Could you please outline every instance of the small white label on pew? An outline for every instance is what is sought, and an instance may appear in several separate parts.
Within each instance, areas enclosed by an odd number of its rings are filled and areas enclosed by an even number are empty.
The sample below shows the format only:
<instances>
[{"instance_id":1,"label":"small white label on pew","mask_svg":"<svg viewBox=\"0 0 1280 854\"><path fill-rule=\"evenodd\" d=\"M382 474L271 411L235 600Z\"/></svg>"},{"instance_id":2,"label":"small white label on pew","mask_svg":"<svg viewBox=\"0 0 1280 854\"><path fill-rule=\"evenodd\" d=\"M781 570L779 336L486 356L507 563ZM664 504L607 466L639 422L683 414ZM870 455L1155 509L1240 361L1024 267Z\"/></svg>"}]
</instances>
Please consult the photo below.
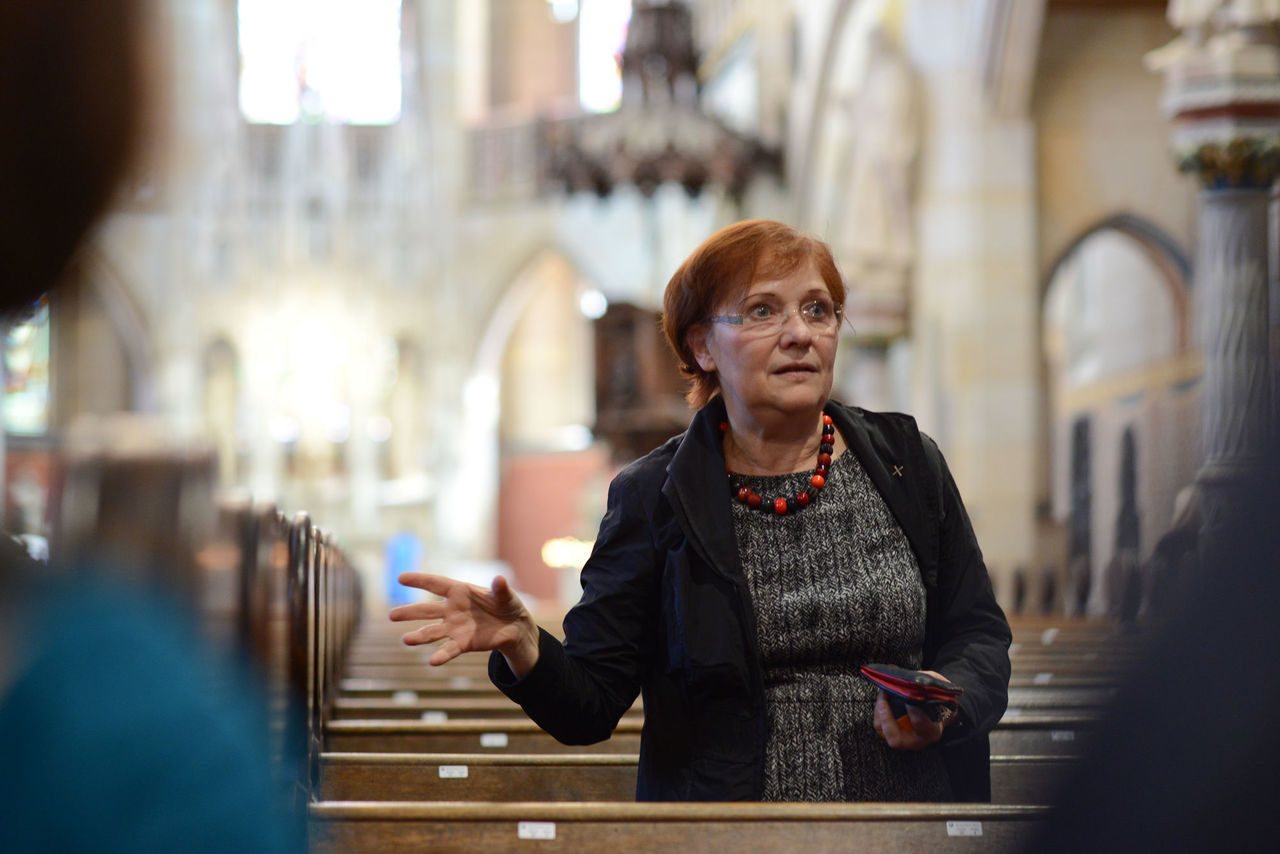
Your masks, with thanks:
<instances>
[{"instance_id":1,"label":"small white label on pew","mask_svg":"<svg viewBox=\"0 0 1280 854\"><path fill-rule=\"evenodd\" d=\"M443 765L438 768L439 778L444 779L467 779L469 772L468 765Z\"/></svg>"},{"instance_id":2,"label":"small white label on pew","mask_svg":"<svg viewBox=\"0 0 1280 854\"><path fill-rule=\"evenodd\" d=\"M399 705L409 705L417 702L418 698L417 692L405 690L395 691L392 696L392 703Z\"/></svg>"},{"instance_id":3,"label":"small white label on pew","mask_svg":"<svg viewBox=\"0 0 1280 854\"><path fill-rule=\"evenodd\" d=\"M504 748L508 746L508 733L496 732L481 734L480 739L481 747L492 748Z\"/></svg>"},{"instance_id":4,"label":"small white label on pew","mask_svg":"<svg viewBox=\"0 0 1280 854\"><path fill-rule=\"evenodd\" d=\"M1066 742L1075 740L1075 732L1071 730L1053 730L1051 733L1051 739L1055 742Z\"/></svg>"},{"instance_id":5,"label":"small white label on pew","mask_svg":"<svg viewBox=\"0 0 1280 854\"><path fill-rule=\"evenodd\" d=\"M981 821L948 820L946 824L947 826L947 833L949 837L979 837L983 835L982 826Z\"/></svg>"},{"instance_id":6,"label":"small white label on pew","mask_svg":"<svg viewBox=\"0 0 1280 854\"><path fill-rule=\"evenodd\" d=\"M1039 686L1049 685L1053 678L1053 674L1048 672L1043 672L1041 673L1037 673L1033 678L1033 684Z\"/></svg>"},{"instance_id":7,"label":"small white label on pew","mask_svg":"<svg viewBox=\"0 0 1280 854\"><path fill-rule=\"evenodd\" d=\"M463 676L455 676L450 678L449 682L449 686L454 689L468 689L473 687L474 681L471 677Z\"/></svg>"},{"instance_id":8,"label":"small white label on pew","mask_svg":"<svg viewBox=\"0 0 1280 854\"><path fill-rule=\"evenodd\" d=\"M446 711L434 710L429 710L422 713L421 718L422 722L435 723L441 723L448 720L448 715Z\"/></svg>"},{"instance_id":9,"label":"small white label on pew","mask_svg":"<svg viewBox=\"0 0 1280 854\"><path fill-rule=\"evenodd\" d=\"M1041 637L1041 641L1043 645L1051 645L1055 640L1059 633L1059 629L1055 627L1051 627L1044 630Z\"/></svg>"},{"instance_id":10,"label":"small white label on pew","mask_svg":"<svg viewBox=\"0 0 1280 854\"><path fill-rule=\"evenodd\" d=\"M556 840L556 828L554 822L520 821L518 825L518 838L532 840Z\"/></svg>"}]
</instances>

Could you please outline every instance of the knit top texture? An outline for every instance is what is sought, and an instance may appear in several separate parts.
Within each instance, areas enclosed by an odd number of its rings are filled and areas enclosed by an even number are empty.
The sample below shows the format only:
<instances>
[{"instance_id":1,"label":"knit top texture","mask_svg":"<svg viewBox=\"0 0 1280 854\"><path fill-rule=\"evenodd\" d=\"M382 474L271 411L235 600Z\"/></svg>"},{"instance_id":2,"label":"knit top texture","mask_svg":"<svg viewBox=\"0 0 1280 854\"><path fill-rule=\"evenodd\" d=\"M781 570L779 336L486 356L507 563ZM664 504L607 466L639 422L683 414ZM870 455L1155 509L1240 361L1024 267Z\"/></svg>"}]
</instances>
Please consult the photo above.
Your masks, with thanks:
<instances>
[{"instance_id":1,"label":"knit top texture","mask_svg":"<svg viewBox=\"0 0 1280 854\"><path fill-rule=\"evenodd\" d=\"M858 674L860 666L873 662L920 668L925 630L925 591L916 559L906 536L854 454L845 452L832 463L825 487L808 506L784 515L761 512L731 499L734 529L754 608L765 688L767 724L765 801L940 801L952 797L946 769L936 746L918 752L892 750L872 728L876 688ZM774 498L805 491L811 471L775 476L732 475L731 494L748 485L770 505Z\"/></svg>"}]
</instances>

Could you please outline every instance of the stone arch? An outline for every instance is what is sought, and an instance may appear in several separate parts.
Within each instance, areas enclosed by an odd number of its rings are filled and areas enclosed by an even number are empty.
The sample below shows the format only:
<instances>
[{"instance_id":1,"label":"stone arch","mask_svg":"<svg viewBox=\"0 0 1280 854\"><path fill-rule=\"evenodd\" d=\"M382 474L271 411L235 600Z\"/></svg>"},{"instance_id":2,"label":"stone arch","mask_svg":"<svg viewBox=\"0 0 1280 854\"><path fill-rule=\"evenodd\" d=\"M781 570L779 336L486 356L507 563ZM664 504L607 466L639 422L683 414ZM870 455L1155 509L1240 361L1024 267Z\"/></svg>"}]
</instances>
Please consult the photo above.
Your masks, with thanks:
<instances>
[{"instance_id":1,"label":"stone arch","mask_svg":"<svg viewBox=\"0 0 1280 854\"><path fill-rule=\"evenodd\" d=\"M1040 283L1038 309L1042 313L1050 287L1063 264L1087 241L1096 234L1107 231L1115 231L1130 237L1147 255L1152 264L1163 273L1170 297L1178 309L1180 321L1179 330L1179 352L1185 352L1191 345L1190 312L1190 290L1192 283L1192 273L1189 257L1172 236L1158 226L1139 215L1121 212L1104 217L1083 230L1067 243L1054 259Z\"/></svg>"},{"instance_id":2,"label":"stone arch","mask_svg":"<svg viewBox=\"0 0 1280 854\"><path fill-rule=\"evenodd\" d=\"M1088 528L1092 539L1087 558L1090 613L1102 613L1114 606L1112 592L1101 576L1122 548L1115 538L1117 516L1124 513L1133 534L1122 544L1127 558L1142 558L1169 523L1177 491L1193 477L1199 362L1193 345L1190 300L1190 263L1178 244L1149 221L1124 212L1102 218L1075 236L1057 257L1040 285L1038 330L1041 367L1041 542L1070 542L1065 554L1044 556L1064 570L1067 590L1079 586L1080 544L1072 542L1072 533L1082 522L1073 518L1067 532L1061 530L1080 473L1071 466L1070 426L1087 419L1092 435L1091 484L1117 484L1125 465L1135 482L1127 500L1114 489L1093 490ZM1136 506L1121 506L1130 499Z\"/></svg>"},{"instance_id":3,"label":"stone arch","mask_svg":"<svg viewBox=\"0 0 1280 854\"><path fill-rule=\"evenodd\" d=\"M492 289L497 294L485 312L487 320L480 332L462 383L459 427L455 439L458 457L468 463L444 474L439 494L447 495L463 489L470 496L465 513L451 511L446 504L440 504L437 526L449 549L464 559L493 559L501 466L500 417L504 360L513 335L538 293L540 282L529 273L547 258L557 258L581 278L581 271L568 250L552 240L532 247L507 268L506 286Z\"/></svg>"},{"instance_id":4,"label":"stone arch","mask_svg":"<svg viewBox=\"0 0 1280 854\"><path fill-rule=\"evenodd\" d=\"M559 600L561 575L543 564L538 550L543 541L556 537L583 536L578 517L596 516L581 505L585 485L607 461L607 456L593 446L588 428L594 420L594 362L590 323L578 309L578 296L585 277L568 252L551 242L532 249L512 270L507 286L497 299L475 351L465 387L463 417L469 436L470 460L485 460L480 468L468 467L471 495L481 499L468 505L481 514L480 531L488 530L498 558L511 570L517 585L538 601ZM555 415L574 423L557 423Z\"/></svg>"}]
</instances>

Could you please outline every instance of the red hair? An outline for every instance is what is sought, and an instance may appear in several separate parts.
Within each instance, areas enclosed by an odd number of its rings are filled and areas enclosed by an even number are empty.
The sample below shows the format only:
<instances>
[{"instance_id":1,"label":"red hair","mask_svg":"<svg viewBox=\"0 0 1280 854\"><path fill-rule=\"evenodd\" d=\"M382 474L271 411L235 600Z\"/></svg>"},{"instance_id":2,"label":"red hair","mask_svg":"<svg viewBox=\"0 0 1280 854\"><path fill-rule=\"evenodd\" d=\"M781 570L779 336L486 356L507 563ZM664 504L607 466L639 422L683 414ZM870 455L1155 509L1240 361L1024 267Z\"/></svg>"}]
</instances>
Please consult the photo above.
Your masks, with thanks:
<instances>
[{"instance_id":1,"label":"red hair","mask_svg":"<svg viewBox=\"0 0 1280 854\"><path fill-rule=\"evenodd\" d=\"M773 220L755 219L735 223L714 233L692 252L671 277L664 294L663 329L668 343L679 361L681 370L690 380L690 388L686 396L691 405L701 408L719 391L719 380L714 372L704 371L698 364L689 341L689 331L705 322L719 305L746 292L755 281L783 279L809 263L823 280L836 306L844 306L846 290L830 249L825 242Z\"/></svg>"}]
</instances>

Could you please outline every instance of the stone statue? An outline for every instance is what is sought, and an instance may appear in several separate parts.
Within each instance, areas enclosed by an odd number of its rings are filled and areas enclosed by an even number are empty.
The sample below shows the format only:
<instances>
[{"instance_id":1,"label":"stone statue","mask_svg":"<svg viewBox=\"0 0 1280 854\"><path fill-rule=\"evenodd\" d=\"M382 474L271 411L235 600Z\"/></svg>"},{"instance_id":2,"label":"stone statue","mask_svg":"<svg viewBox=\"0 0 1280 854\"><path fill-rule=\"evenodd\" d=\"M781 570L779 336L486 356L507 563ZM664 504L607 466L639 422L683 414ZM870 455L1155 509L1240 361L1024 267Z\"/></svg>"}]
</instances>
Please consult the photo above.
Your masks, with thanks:
<instances>
[{"instance_id":1,"label":"stone statue","mask_svg":"<svg viewBox=\"0 0 1280 854\"><path fill-rule=\"evenodd\" d=\"M875 28L868 35L868 61L865 82L852 104L854 140L843 220L837 241L842 263L855 290L876 293L904 293L913 250L912 181L919 145L918 108L911 68L881 29Z\"/></svg>"}]
</instances>

